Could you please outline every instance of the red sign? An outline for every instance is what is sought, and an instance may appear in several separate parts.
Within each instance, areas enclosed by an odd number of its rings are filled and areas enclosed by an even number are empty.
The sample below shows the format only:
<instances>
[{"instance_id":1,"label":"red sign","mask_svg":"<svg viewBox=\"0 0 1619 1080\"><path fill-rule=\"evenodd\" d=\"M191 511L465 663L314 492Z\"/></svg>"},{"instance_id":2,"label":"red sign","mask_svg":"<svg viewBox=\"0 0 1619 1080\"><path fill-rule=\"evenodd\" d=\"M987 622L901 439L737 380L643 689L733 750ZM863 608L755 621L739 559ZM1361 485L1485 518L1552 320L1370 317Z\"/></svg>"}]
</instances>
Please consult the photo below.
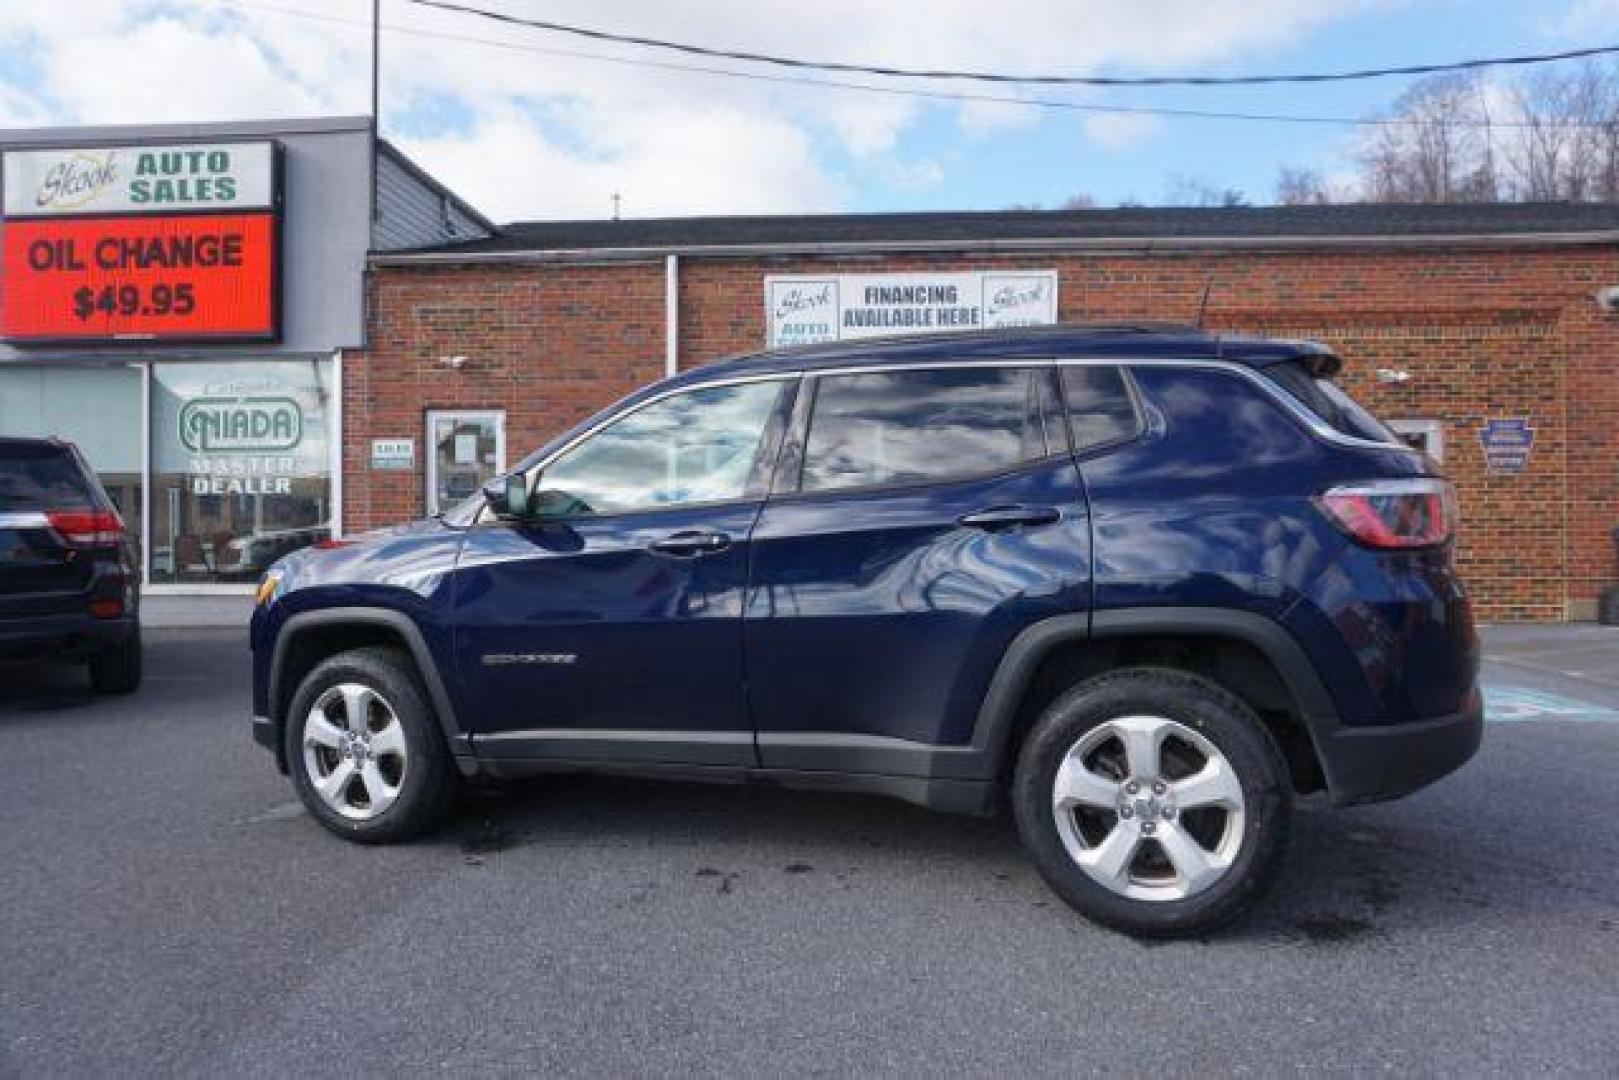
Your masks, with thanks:
<instances>
[{"instance_id":1,"label":"red sign","mask_svg":"<svg viewBox=\"0 0 1619 1080\"><path fill-rule=\"evenodd\" d=\"M16 342L178 339L275 340L278 334L276 219L273 211L242 214L10 220L0 227L0 338Z\"/></svg>"}]
</instances>

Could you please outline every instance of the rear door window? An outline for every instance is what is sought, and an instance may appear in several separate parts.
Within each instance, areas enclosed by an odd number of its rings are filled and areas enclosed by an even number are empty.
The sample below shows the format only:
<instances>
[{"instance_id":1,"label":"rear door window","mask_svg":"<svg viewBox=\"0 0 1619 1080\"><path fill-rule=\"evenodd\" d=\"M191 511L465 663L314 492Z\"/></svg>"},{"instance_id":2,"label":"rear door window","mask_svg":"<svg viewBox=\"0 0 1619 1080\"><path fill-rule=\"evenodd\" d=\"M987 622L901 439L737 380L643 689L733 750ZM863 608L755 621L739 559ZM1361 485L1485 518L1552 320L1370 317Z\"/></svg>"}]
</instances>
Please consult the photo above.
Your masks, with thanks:
<instances>
[{"instance_id":1,"label":"rear door window","mask_svg":"<svg viewBox=\"0 0 1619 1080\"><path fill-rule=\"evenodd\" d=\"M1301 364L1289 362L1275 365L1264 369L1264 374L1318 418L1340 433L1352 437L1399 445L1400 440L1390 429L1356 401L1348 392L1327 377L1314 375Z\"/></svg>"},{"instance_id":2,"label":"rear door window","mask_svg":"<svg viewBox=\"0 0 1619 1080\"><path fill-rule=\"evenodd\" d=\"M1134 437L1139 429L1139 416L1123 372L1116 366L1066 365L1062 367L1062 380L1074 450L1080 452Z\"/></svg>"},{"instance_id":3,"label":"rear door window","mask_svg":"<svg viewBox=\"0 0 1619 1080\"><path fill-rule=\"evenodd\" d=\"M817 389L805 445L801 489L806 492L934 482L996 472L1047 456L1049 449L1035 369L1016 367L956 367L822 376L816 379Z\"/></svg>"}]
</instances>

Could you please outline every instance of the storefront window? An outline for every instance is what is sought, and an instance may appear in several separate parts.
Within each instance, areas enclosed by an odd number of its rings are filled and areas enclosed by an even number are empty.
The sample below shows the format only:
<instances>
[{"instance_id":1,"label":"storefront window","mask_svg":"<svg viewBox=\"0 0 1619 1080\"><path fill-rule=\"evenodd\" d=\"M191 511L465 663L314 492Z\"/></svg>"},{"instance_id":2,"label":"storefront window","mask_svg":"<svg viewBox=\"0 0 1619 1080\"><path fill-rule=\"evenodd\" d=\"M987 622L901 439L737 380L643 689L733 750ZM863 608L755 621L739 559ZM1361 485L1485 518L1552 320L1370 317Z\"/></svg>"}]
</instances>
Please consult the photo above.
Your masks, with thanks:
<instances>
[{"instance_id":1,"label":"storefront window","mask_svg":"<svg viewBox=\"0 0 1619 1080\"><path fill-rule=\"evenodd\" d=\"M151 580L156 583L235 583L252 581L280 556L330 536L331 498L329 423L335 405L330 362L277 360L265 362L156 363L152 370Z\"/></svg>"},{"instance_id":2,"label":"storefront window","mask_svg":"<svg viewBox=\"0 0 1619 1080\"><path fill-rule=\"evenodd\" d=\"M48 366L0 365L0 434L28 437L56 437L76 444L118 508L128 530L139 540L141 524L142 377L139 367L66 361Z\"/></svg>"}]
</instances>

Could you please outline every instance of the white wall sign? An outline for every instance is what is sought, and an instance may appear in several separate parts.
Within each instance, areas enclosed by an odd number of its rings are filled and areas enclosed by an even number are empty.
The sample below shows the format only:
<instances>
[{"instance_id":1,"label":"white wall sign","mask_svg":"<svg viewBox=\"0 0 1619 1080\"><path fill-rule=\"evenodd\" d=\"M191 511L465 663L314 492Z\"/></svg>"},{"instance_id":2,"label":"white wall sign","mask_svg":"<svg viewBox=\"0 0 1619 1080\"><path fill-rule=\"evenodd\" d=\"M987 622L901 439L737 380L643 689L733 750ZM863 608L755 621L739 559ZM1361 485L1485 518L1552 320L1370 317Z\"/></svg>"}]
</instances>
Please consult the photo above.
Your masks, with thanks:
<instances>
[{"instance_id":1,"label":"white wall sign","mask_svg":"<svg viewBox=\"0 0 1619 1080\"><path fill-rule=\"evenodd\" d=\"M775 347L906 334L1054 324L1057 319L1057 272L1053 270L901 274L768 276L765 283L769 345Z\"/></svg>"},{"instance_id":2,"label":"white wall sign","mask_svg":"<svg viewBox=\"0 0 1619 1080\"><path fill-rule=\"evenodd\" d=\"M103 214L154 214L185 210L265 209L273 205L274 143L264 141L8 151L3 155L4 210L7 217Z\"/></svg>"},{"instance_id":3,"label":"white wall sign","mask_svg":"<svg viewBox=\"0 0 1619 1080\"><path fill-rule=\"evenodd\" d=\"M414 463L414 439L373 439L371 443L371 469L393 471L413 469Z\"/></svg>"}]
</instances>

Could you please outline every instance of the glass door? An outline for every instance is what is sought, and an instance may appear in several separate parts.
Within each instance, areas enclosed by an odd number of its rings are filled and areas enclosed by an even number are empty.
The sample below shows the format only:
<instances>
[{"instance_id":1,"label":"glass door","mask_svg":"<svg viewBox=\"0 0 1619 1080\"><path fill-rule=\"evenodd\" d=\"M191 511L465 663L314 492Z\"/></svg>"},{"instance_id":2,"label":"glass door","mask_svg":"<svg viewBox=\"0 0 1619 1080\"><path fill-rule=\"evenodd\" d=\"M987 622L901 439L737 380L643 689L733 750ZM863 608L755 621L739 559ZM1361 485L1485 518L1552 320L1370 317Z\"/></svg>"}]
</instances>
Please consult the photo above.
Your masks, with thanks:
<instances>
[{"instance_id":1,"label":"glass door","mask_svg":"<svg viewBox=\"0 0 1619 1080\"><path fill-rule=\"evenodd\" d=\"M430 410L427 415L427 511L429 515L439 514L479 491L483 484L505 469L505 417L501 410L466 411Z\"/></svg>"}]
</instances>

